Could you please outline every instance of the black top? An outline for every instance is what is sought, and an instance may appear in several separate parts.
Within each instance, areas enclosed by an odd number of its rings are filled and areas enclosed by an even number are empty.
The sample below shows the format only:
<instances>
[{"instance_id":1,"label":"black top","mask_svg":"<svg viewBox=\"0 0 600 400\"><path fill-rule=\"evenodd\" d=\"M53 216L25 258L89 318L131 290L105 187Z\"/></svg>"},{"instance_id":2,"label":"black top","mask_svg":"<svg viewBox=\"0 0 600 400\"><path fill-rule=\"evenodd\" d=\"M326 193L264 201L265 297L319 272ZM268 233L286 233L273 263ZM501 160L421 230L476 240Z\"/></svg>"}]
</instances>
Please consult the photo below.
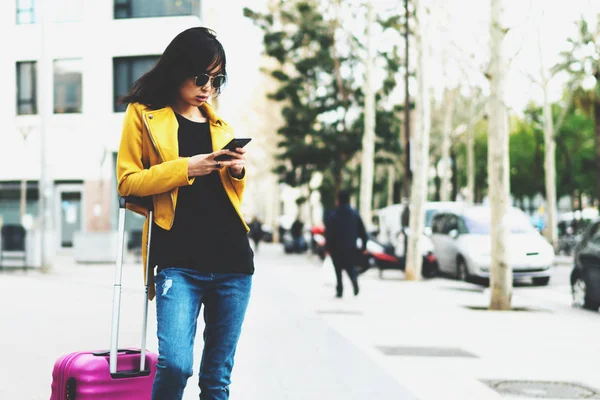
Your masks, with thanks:
<instances>
[{"instance_id":1,"label":"black top","mask_svg":"<svg viewBox=\"0 0 600 400\"><path fill-rule=\"evenodd\" d=\"M151 243L151 265L158 265L159 270L171 267L186 268L209 273L245 273L250 274L254 273L253 253L248 240L246 229L228 197L217 170L209 174L196 177L192 186L180 186L173 224L170 232L153 223ZM177 114L178 126L179 155L185 157L212 152L212 143L208 123L193 122Z\"/></svg>"}]
</instances>

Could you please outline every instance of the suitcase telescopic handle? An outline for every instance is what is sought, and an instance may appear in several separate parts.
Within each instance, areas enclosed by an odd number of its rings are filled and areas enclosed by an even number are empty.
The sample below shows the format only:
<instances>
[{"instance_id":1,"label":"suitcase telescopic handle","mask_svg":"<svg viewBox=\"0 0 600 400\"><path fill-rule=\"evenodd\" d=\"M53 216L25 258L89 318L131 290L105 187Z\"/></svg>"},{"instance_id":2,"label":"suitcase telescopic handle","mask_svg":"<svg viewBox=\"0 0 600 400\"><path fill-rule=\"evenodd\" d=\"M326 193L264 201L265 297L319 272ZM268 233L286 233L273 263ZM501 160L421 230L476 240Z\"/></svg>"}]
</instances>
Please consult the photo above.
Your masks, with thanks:
<instances>
[{"instance_id":1,"label":"suitcase telescopic handle","mask_svg":"<svg viewBox=\"0 0 600 400\"><path fill-rule=\"evenodd\" d=\"M126 208L127 203L141 206L151 211L153 210L153 203L151 195L147 197L129 196L119 196L119 202L120 208Z\"/></svg>"},{"instance_id":2,"label":"suitcase telescopic handle","mask_svg":"<svg viewBox=\"0 0 600 400\"><path fill-rule=\"evenodd\" d=\"M119 196L119 212L118 233L117 254L113 293L113 305L110 349L109 352L109 363L111 376L116 378L123 377L123 374L117 372L118 339L119 331L122 273L125 236L125 225L126 207L127 203L135 204L145 207L149 212L148 217L149 219L146 252L146 275L144 296L143 303L143 317L142 334L140 352L140 373L146 370L145 362L148 312L148 286L152 271L150 268L150 246L153 215L153 208L152 197Z\"/></svg>"}]
</instances>

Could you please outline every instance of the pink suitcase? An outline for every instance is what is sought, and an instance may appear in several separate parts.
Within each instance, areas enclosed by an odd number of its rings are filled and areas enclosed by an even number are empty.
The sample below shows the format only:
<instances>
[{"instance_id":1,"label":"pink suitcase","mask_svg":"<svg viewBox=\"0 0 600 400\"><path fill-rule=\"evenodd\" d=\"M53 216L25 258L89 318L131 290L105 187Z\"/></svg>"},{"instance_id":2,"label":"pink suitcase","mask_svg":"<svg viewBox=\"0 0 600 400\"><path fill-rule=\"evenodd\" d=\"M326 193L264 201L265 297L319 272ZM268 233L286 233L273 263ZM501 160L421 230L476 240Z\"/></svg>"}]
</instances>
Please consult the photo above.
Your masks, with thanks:
<instances>
[{"instance_id":1,"label":"pink suitcase","mask_svg":"<svg viewBox=\"0 0 600 400\"><path fill-rule=\"evenodd\" d=\"M147 400L151 399L152 386L156 370L158 355L146 350L146 340L148 305L148 287L146 283L141 348L134 348L118 349L118 339L120 312L121 284L125 231L126 202L141 202L142 199L120 197L119 224L119 236L113 295L113 306L110 351L82 351L70 353L62 356L55 362L52 376L51 395L50 400ZM152 271L148 266L151 231L151 223L148 230L147 262L147 269L149 275ZM150 210L149 220L152 221L152 207L145 203Z\"/></svg>"}]
</instances>

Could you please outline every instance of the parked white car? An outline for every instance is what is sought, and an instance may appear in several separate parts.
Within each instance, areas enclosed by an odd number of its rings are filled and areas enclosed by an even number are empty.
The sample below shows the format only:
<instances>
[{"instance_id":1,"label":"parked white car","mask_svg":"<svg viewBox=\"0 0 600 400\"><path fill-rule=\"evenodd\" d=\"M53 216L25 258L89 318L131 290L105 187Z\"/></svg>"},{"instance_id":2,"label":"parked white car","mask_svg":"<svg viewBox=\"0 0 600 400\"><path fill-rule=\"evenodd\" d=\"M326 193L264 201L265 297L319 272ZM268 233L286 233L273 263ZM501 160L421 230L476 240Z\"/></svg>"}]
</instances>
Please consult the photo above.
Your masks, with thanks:
<instances>
[{"instance_id":1,"label":"parked white car","mask_svg":"<svg viewBox=\"0 0 600 400\"><path fill-rule=\"evenodd\" d=\"M402 213L405 206L404 204L394 204L378 210L376 212L379 222L379 233L376 237L381 244L393 247L393 254L405 264L405 244L406 242L405 233L410 235L410 230L406 228L406 232L402 229L401 220ZM426 202L424 206L425 218L425 225L423 234L419 241L419 249L424 258L423 270L428 270L432 271L429 275L434 276L438 268L433 243L430 237L431 230L430 225L433 216L439 212L460 209L463 203L457 202L433 202Z\"/></svg>"},{"instance_id":2,"label":"parked white car","mask_svg":"<svg viewBox=\"0 0 600 400\"><path fill-rule=\"evenodd\" d=\"M404 206L403 204L393 204L376 211L379 221L379 233L377 238L380 242L394 246L396 255L400 257L404 257L404 238L401 223L401 217ZM424 204L425 217L424 236L421 241L422 251L427 252L433 250L433 245L428 237L431 233L431 221L433 216L441 211L448 211L462 208L464 203L456 202L439 202L431 201Z\"/></svg>"},{"instance_id":3,"label":"parked white car","mask_svg":"<svg viewBox=\"0 0 600 400\"><path fill-rule=\"evenodd\" d=\"M462 209L438 213L433 217L431 227L432 231L431 238L441 274L453 275L462 280L469 280L473 278L489 278L491 261L491 214L489 206L469 206L465 205ZM522 210L511 206L504 222L508 228L508 239L507 248L514 278L531 277L534 285L548 285L555 254L553 248L543 236L533 227L528 216Z\"/></svg>"}]
</instances>

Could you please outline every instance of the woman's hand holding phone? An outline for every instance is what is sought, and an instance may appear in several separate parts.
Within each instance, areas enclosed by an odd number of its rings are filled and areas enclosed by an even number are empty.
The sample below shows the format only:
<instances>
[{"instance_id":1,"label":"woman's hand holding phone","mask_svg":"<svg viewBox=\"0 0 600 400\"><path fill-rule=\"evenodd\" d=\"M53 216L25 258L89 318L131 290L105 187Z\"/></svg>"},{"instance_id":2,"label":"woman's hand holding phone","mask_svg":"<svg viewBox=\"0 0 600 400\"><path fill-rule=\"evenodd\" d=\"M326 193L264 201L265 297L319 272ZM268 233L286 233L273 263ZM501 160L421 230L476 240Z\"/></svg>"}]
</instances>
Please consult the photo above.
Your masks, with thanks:
<instances>
[{"instance_id":1,"label":"woman's hand holding phone","mask_svg":"<svg viewBox=\"0 0 600 400\"><path fill-rule=\"evenodd\" d=\"M245 154L244 146L251 141L251 138L234 138L226 145L222 149L209 154L201 154L191 157L188 163L188 177L200 176L208 174L223 167L228 167L230 175L241 180L244 174Z\"/></svg>"},{"instance_id":2,"label":"woman's hand holding phone","mask_svg":"<svg viewBox=\"0 0 600 400\"><path fill-rule=\"evenodd\" d=\"M228 167L231 175L237 178L241 178L243 175L243 171L245 163L244 148L236 148L237 151L233 151L226 149L219 150L208 154L200 154L190 157L188 163L188 177L191 177L207 175L214 171L218 170L224 167ZM220 156L228 156L228 160L218 161L214 159Z\"/></svg>"}]
</instances>

